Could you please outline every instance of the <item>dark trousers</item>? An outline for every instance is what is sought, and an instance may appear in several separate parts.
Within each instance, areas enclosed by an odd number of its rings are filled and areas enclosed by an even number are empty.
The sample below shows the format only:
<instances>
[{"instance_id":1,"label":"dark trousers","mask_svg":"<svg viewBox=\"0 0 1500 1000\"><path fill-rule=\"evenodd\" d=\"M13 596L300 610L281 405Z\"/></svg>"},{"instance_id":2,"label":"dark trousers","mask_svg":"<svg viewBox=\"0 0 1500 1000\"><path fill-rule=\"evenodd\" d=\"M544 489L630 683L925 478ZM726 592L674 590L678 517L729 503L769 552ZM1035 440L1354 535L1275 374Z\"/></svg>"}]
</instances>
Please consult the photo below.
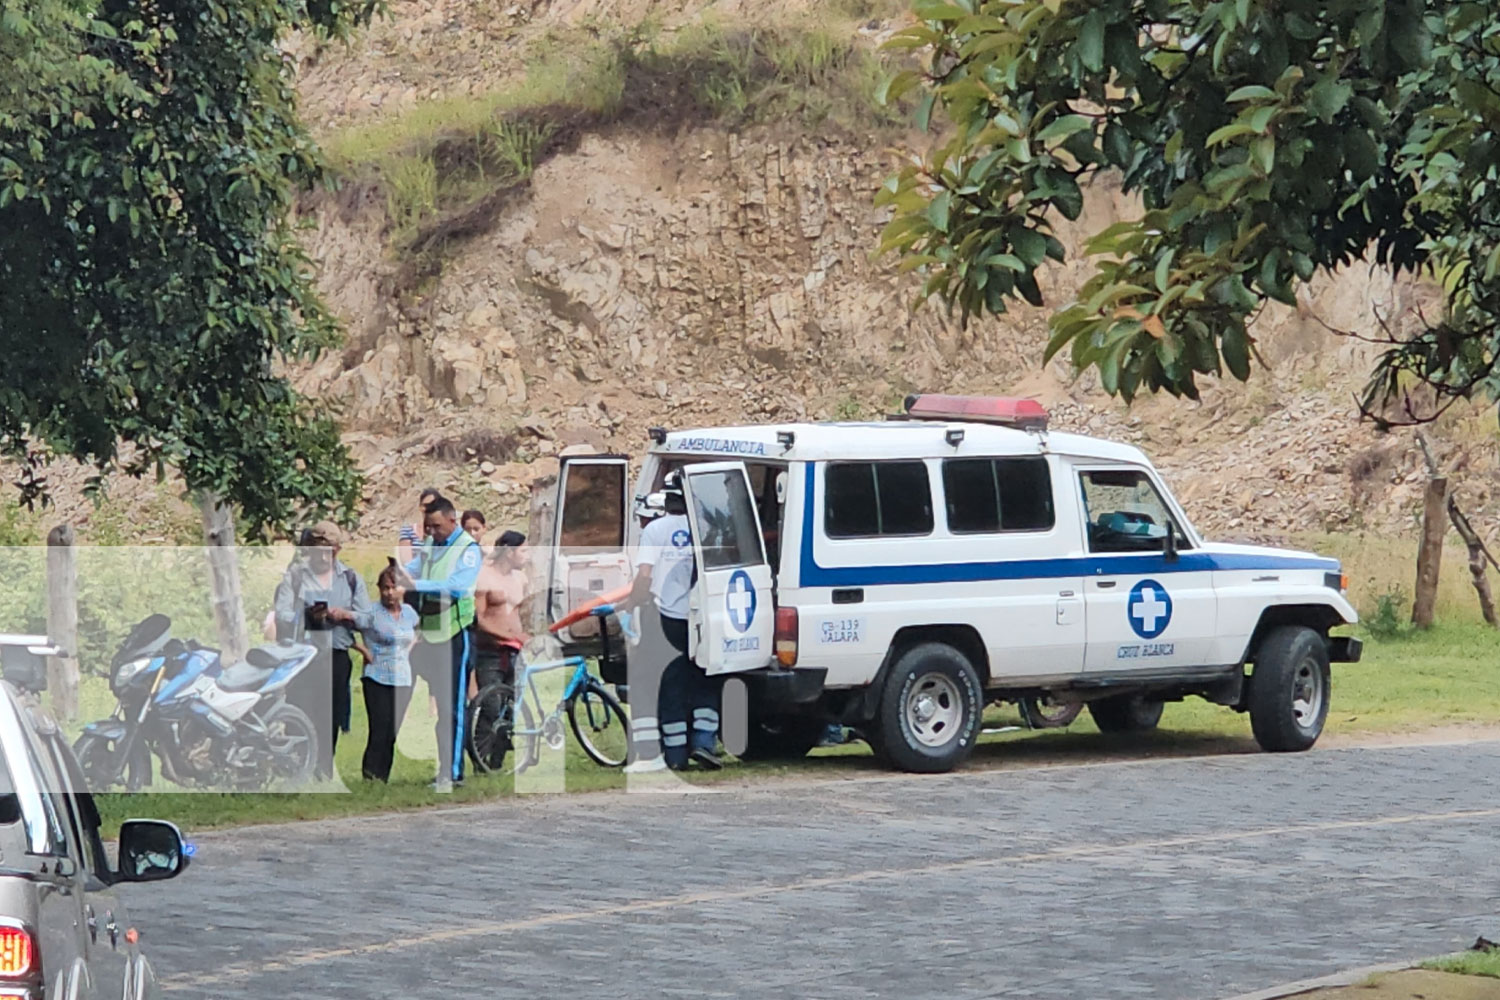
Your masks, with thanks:
<instances>
[{"instance_id":1,"label":"dark trousers","mask_svg":"<svg viewBox=\"0 0 1500 1000\"><path fill-rule=\"evenodd\" d=\"M687 620L661 615L661 624L664 634L677 655L669 662L661 677L658 705L664 759L670 767L685 767L691 751L702 749L711 752L715 749L719 725L720 685L718 679L710 677L688 658Z\"/></svg>"},{"instance_id":2,"label":"dark trousers","mask_svg":"<svg viewBox=\"0 0 1500 1000\"><path fill-rule=\"evenodd\" d=\"M411 656L415 671L426 680L439 705L436 731L438 754L438 774L459 782L463 779L465 710L470 662L470 634L468 629L460 629L450 640L434 642L423 639L414 646Z\"/></svg>"},{"instance_id":3,"label":"dark trousers","mask_svg":"<svg viewBox=\"0 0 1500 1000\"><path fill-rule=\"evenodd\" d=\"M334 774L333 763L341 722L349 714L352 661L349 650L335 650L323 646L305 670L293 680L287 691L288 700L305 711L315 727L318 743L317 776L327 778Z\"/></svg>"},{"instance_id":4,"label":"dark trousers","mask_svg":"<svg viewBox=\"0 0 1500 1000\"><path fill-rule=\"evenodd\" d=\"M367 780L388 781L393 762L397 733L410 703L412 692L412 686L391 686L363 677L362 686L368 721L368 739L362 762L362 775Z\"/></svg>"},{"instance_id":5,"label":"dark trousers","mask_svg":"<svg viewBox=\"0 0 1500 1000\"><path fill-rule=\"evenodd\" d=\"M352 704L350 683L352 670L352 659L350 649L336 649L331 652L332 718L330 755L335 752L340 731L349 732Z\"/></svg>"},{"instance_id":6,"label":"dark trousers","mask_svg":"<svg viewBox=\"0 0 1500 1000\"><path fill-rule=\"evenodd\" d=\"M514 684L514 661L518 651L512 647L498 644L481 635L476 630L472 647L473 655L473 670L477 687L481 691L492 683L502 681Z\"/></svg>"}]
</instances>

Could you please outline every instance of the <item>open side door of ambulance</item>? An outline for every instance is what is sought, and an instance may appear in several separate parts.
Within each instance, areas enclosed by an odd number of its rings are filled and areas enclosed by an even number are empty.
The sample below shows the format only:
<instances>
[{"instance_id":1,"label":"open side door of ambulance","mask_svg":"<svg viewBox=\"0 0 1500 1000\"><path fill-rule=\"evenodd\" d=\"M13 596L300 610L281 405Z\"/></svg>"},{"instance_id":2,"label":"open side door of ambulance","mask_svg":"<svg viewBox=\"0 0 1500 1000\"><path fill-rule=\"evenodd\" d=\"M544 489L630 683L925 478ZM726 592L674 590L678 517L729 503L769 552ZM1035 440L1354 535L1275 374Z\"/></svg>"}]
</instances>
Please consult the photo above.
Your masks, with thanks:
<instances>
[{"instance_id":1,"label":"open side door of ambulance","mask_svg":"<svg viewBox=\"0 0 1500 1000\"><path fill-rule=\"evenodd\" d=\"M628 458L616 455L564 456L559 473L552 541L546 611L548 625L556 621L573 608L623 586L632 580L626 545L628 506ZM565 644L598 636L598 619L589 617L557 633Z\"/></svg>"},{"instance_id":2,"label":"open side door of ambulance","mask_svg":"<svg viewBox=\"0 0 1500 1000\"><path fill-rule=\"evenodd\" d=\"M766 557L758 513L745 466L738 462L690 464L682 468L697 575L691 592L689 618L689 654L697 665L711 675L757 669L769 665L773 656L774 608L772 573Z\"/></svg>"}]
</instances>

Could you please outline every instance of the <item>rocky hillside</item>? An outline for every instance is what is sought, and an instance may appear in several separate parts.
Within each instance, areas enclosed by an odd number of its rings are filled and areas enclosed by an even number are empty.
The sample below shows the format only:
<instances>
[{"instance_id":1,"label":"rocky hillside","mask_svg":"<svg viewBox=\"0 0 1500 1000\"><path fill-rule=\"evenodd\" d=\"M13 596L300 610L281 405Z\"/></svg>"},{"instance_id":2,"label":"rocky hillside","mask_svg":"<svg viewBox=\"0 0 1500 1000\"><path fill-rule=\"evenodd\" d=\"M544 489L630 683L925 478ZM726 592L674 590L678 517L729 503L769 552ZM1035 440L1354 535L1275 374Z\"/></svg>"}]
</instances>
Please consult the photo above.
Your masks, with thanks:
<instances>
[{"instance_id":1,"label":"rocky hillside","mask_svg":"<svg viewBox=\"0 0 1500 1000\"><path fill-rule=\"evenodd\" d=\"M916 282L871 255L883 217L872 198L901 148L927 141L872 103L877 42L901 22L900 5L866 0L743 2L397 0L389 18L346 48L294 42L305 109L348 180L341 192L307 200L308 241L327 297L349 325L348 349L298 374L305 387L340 409L371 484L362 535L385 537L420 484L434 482L506 519L520 518L529 481L556 468L549 456L571 443L638 452L648 427L876 415L913 389L1035 395L1053 410L1055 426L1138 443L1163 467L1198 523L1219 537L1266 539L1304 530L1407 529L1419 504L1420 462L1408 433L1380 436L1357 422L1353 398L1372 359L1370 347L1331 335L1323 325L1374 332L1378 316L1406 317L1430 295L1359 269L1311 288L1299 309L1268 308L1253 327L1264 364L1248 385L1209 386L1200 403L1148 399L1127 410L1060 365L1040 366L1046 314L1030 307L962 329L934 307L911 311ZM1496 523L1494 413L1460 413L1437 429L1444 461L1460 469L1467 506ZM1058 234L1075 253L1084 234L1134 211L1118 191L1103 183L1090 192L1083 220ZM1048 302L1064 303L1089 271L1077 257L1045 275Z\"/></svg>"}]
</instances>

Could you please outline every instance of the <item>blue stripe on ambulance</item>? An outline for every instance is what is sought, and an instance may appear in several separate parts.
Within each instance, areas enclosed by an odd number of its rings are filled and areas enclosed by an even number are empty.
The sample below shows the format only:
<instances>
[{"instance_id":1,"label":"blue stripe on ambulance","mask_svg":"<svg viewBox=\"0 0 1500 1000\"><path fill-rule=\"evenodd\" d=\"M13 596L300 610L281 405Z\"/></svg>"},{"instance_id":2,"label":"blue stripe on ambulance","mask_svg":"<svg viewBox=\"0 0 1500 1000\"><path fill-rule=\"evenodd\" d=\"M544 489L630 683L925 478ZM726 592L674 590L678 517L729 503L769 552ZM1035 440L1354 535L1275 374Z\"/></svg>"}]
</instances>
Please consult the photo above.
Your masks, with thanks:
<instances>
[{"instance_id":1,"label":"blue stripe on ambulance","mask_svg":"<svg viewBox=\"0 0 1500 1000\"><path fill-rule=\"evenodd\" d=\"M1036 579L1084 576L1166 574L1212 570L1220 571L1265 569L1338 571L1341 565L1335 559L1197 552L1183 552L1173 561L1159 554L1013 560L986 562L844 567L824 567L817 564L813 552L813 523L816 509L814 466L807 464L799 585L803 587L858 587L930 583L977 582L995 580Z\"/></svg>"}]
</instances>

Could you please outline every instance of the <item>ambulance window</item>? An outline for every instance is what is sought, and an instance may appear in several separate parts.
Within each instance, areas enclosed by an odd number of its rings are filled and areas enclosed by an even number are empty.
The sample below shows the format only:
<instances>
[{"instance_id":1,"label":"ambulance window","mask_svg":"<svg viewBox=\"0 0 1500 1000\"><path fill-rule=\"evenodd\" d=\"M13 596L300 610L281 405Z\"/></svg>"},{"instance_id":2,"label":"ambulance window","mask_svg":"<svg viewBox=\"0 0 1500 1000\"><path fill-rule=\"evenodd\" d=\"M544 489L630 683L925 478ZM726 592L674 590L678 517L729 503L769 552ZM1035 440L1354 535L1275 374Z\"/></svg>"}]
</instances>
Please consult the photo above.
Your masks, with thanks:
<instances>
[{"instance_id":1,"label":"ambulance window","mask_svg":"<svg viewBox=\"0 0 1500 1000\"><path fill-rule=\"evenodd\" d=\"M1017 458L950 459L943 462L944 491L949 530L955 533L989 533L1005 531L1049 531L1055 522L1050 475L1047 460L1041 457Z\"/></svg>"},{"instance_id":2,"label":"ambulance window","mask_svg":"<svg viewBox=\"0 0 1500 1000\"><path fill-rule=\"evenodd\" d=\"M705 570L725 569L760 564L762 560L760 528L744 477L738 470L692 474L690 484L695 516L700 537L698 544Z\"/></svg>"},{"instance_id":3,"label":"ambulance window","mask_svg":"<svg viewBox=\"0 0 1500 1000\"><path fill-rule=\"evenodd\" d=\"M1164 551L1167 530L1176 532L1178 550L1191 547L1185 534L1176 523L1162 497L1146 474L1136 470L1098 470L1081 472L1080 483L1090 551L1098 552Z\"/></svg>"},{"instance_id":4,"label":"ambulance window","mask_svg":"<svg viewBox=\"0 0 1500 1000\"><path fill-rule=\"evenodd\" d=\"M563 548L578 553L617 550L624 545L623 533L625 521L623 508L625 466L619 463L599 464L569 463L566 469L566 484L561 513L562 523L558 541Z\"/></svg>"},{"instance_id":5,"label":"ambulance window","mask_svg":"<svg viewBox=\"0 0 1500 1000\"><path fill-rule=\"evenodd\" d=\"M831 538L927 535L933 530L933 515L930 484L926 464L920 461L892 461L868 463L837 463L826 466L825 480L826 492L824 516L825 533Z\"/></svg>"}]
</instances>

